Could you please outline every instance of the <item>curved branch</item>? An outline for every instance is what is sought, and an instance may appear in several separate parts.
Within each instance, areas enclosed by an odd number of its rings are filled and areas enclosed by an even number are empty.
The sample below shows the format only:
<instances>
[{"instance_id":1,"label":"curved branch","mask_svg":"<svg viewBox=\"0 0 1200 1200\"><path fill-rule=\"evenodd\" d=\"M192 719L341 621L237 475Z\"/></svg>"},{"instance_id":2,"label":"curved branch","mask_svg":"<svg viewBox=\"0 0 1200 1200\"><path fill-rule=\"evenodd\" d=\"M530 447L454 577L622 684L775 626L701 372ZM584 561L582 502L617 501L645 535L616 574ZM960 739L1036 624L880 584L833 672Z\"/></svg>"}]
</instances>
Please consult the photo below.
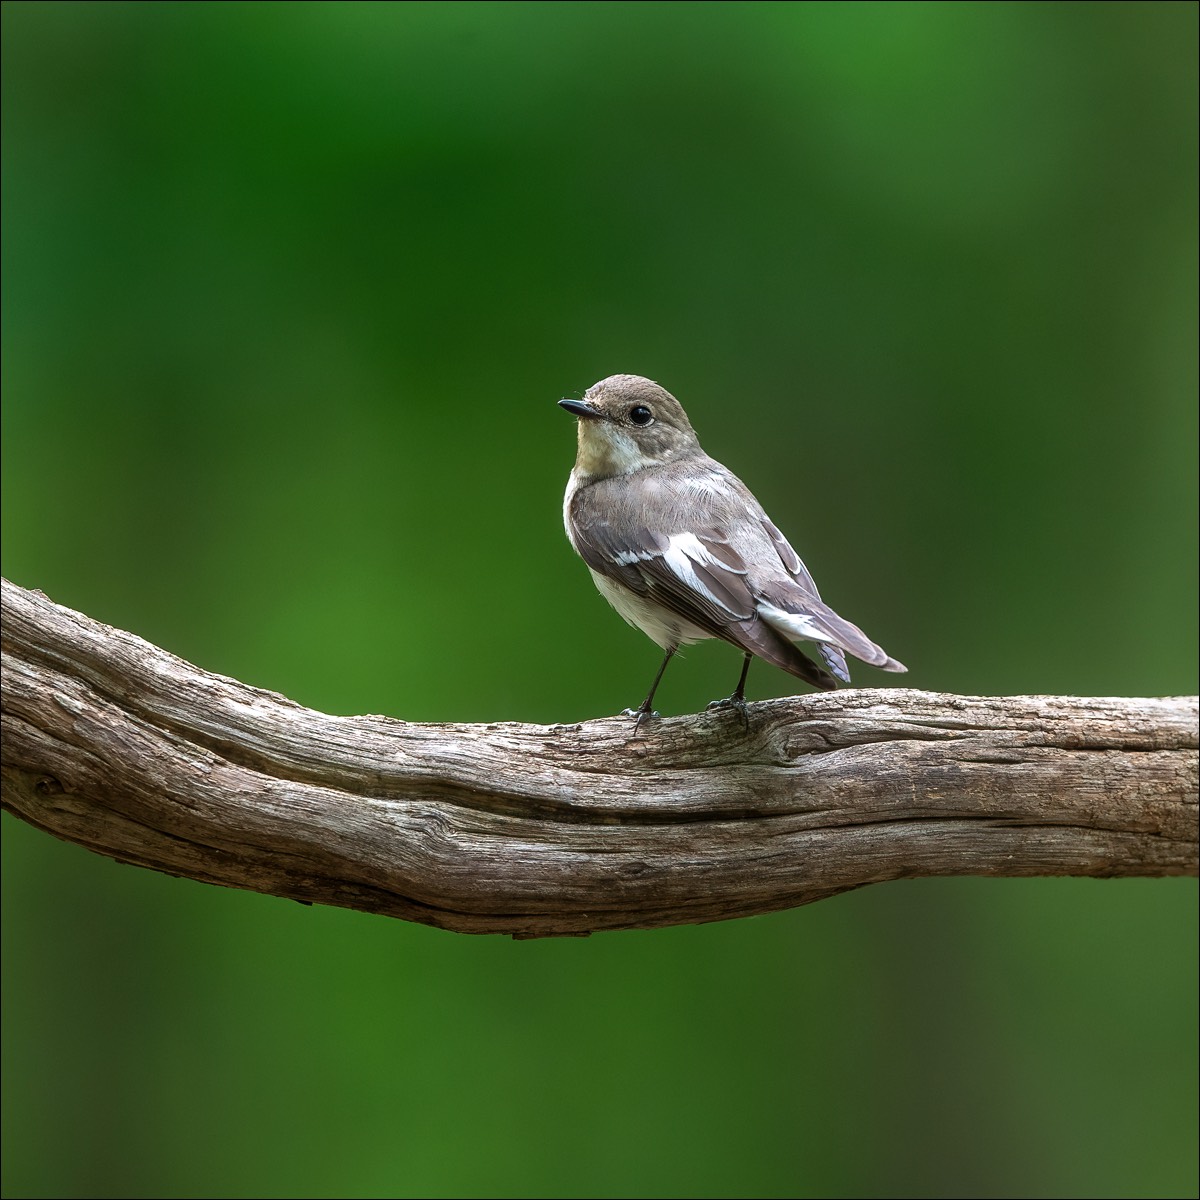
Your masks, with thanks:
<instances>
[{"instance_id":1,"label":"curved branch","mask_svg":"<svg viewBox=\"0 0 1200 1200\"><path fill-rule=\"evenodd\" d=\"M1197 873L1197 699L977 698L904 690L848 690L752 704L748 731L728 712L658 720L638 736L624 717L563 726L414 724L379 716L337 717L307 710L278 695L207 673L149 644L3 581L3 807L44 830L113 858L212 883L394 916L455 930L535 936L707 921L779 910L887 879L950 875L1162 876Z\"/></svg>"}]
</instances>

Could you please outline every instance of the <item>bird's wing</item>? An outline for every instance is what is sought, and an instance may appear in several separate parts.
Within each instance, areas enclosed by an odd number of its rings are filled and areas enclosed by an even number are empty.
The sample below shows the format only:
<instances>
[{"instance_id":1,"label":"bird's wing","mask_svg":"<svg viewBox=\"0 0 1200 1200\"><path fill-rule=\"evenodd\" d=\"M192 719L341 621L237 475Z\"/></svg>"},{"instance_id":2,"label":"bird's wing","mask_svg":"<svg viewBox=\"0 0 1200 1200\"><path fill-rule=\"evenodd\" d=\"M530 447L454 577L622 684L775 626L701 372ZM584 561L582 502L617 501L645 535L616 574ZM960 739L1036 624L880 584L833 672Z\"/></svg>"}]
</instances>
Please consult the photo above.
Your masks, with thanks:
<instances>
[{"instance_id":1,"label":"bird's wing","mask_svg":"<svg viewBox=\"0 0 1200 1200\"><path fill-rule=\"evenodd\" d=\"M685 497L684 505L663 504L641 490L655 488L655 480L625 477L617 489L606 480L576 491L569 508L572 539L578 553L592 570L659 604L689 624L733 644L825 689L837 686L833 677L801 653L784 635L759 618L758 598L746 579L751 570L738 546L747 541L739 526L705 523L714 514L694 497Z\"/></svg>"},{"instance_id":2,"label":"bird's wing","mask_svg":"<svg viewBox=\"0 0 1200 1200\"><path fill-rule=\"evenodd\" d=\"M766 515L752 493L729 470L709 459L694 459L671 468L639 472L580 488L572 498L569 514L575 547L590 568L674 613L688 623L826 688L834 686L834 677L849 682L845 653L887 671L907 669L822 601L812 577L788 541ZM817 667L791 644L797 641L814 641L829 671Z\"/></svg>"},{"instance_id":3,"label":"bird's wing","mask_svg":"<svg viewBox=\"0 0 1200 1200\"><path fill-rule=\"evenodd\" d=\"M755 501L760 526L767 537L783 568L801 590L809 594L816 600L820 599L818 590L811 575L794 549L781 532L770 520Z\"/></svg>"},{"instance_id":4,"label":"bird's wing","mask_svg":"<svg viewBox=\"0 0 1200 1200\"><path fill-rule=\"evenodd\" d=\"M572 529L576 549L590 568L666 608L688 622L717 637L726 637L726 626L755 617L756 601L746 584L746 567L738 555L717 530L703 529L665 533L636 521L620 519L621 513L573 515ZM586 494L581 492L574 508L586 505Z\"/></svg>"}]
</instances>

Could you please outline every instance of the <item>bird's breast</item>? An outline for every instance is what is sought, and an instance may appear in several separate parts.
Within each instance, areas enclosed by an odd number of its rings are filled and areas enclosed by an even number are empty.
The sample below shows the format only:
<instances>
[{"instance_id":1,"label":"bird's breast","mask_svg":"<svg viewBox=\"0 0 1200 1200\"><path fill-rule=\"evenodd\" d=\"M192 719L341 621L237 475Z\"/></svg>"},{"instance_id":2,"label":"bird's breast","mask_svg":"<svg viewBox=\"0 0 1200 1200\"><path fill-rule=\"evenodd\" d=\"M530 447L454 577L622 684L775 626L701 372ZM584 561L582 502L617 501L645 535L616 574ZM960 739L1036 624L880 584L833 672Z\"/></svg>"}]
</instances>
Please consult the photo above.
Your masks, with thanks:
<instances>
[{"instance_id":1,"label":"bird's breast","mask_svg":"<svg viewBox=\"0 0 1200 1200\"><path fill-rule=\"evenodd\" d=\"M564 496L563 511L563 519L565 531L572 548L579 554L578 547L574 533L571 511L572 503L581 484L576 470L571 471Z\"/></svg>"},{"instance_id":2,"label":"bird's breast","mask_svg":"<svg viewBox=\"0 0 1200 1200\"><path fill-rule=\"evenodd\" d=\"M665 650L677 646L711 638L712 634L683 619L670 610L645 597L641 596L606 576L589 568L592 577L599 592L628 624L638 629Z\"/></svg>"}]
</instances>

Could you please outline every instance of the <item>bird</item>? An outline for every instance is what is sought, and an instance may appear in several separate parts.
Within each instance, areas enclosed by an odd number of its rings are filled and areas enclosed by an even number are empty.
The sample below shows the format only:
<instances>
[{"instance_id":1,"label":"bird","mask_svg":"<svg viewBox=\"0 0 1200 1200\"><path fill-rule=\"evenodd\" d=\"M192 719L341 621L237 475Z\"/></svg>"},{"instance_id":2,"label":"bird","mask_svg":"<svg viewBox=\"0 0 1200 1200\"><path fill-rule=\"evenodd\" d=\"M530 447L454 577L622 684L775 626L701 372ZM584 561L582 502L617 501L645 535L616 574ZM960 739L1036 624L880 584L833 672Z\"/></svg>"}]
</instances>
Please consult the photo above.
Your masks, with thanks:
<instances>
[{"instance_id":1,"label":"bird","mask_svg":"<svg viewBox=\"0 0 1200 1200\"><path fill-rule=\"evenodd\" d=\"M619 373L598 381L579 399L563 398L557 404L577 418L578 450L564 496L564 524L570 544L589 569L597 589L619 615L666 651L645 701L624 711L639 727L656 713L652 702L667 666L680 646L711 638L722 639L743 651L742 671L733 694L708 708L733 708L748 727L745 687L751 658L758 657L824 691L850 681L846 653L885 671L904 672L908 669L822 601L810 572L746 485L731 471L705 453L680 402L664 388L646 377ZM799 641L814 643L822 666L797 647Z\"/></svg>"}]
</instances>

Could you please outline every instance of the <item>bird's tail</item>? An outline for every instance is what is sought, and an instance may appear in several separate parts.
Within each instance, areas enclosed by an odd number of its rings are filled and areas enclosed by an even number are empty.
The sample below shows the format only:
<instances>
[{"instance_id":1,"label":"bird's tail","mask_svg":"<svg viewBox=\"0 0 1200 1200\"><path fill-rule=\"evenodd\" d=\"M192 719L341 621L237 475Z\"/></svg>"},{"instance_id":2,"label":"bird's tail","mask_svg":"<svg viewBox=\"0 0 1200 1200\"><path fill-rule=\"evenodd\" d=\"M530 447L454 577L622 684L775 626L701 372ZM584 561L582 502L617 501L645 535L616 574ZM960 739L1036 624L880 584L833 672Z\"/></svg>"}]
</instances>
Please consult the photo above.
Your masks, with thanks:
<instances>
[{"instance_id":1,"label":"bird's tail","mask_svg":"<svg viewBox=\"0 0 1200 1200\"><path fill-rule=\"evenodd\" d=\"M845 682L850 682L844 651L885 671L903 672L908 669L872 641L856 626L842 618L825 604L806 596L803 607L797 611L762 600L757 605L758 616L775 631L790 641L802 640L814 642L833 675Z\"/></svg>"},{"instance_id":2,"label":"bird's tail","mask_svg":"<svg viewBox=\"0 0 1200 1200\"><path fill-rule=\"evenodd\" d=\"M832 673L840 680L846 683L851 683L850 676L844 653L839 649L827 643L817 643L817 649Z\"/></svg>"}]
</instances>

